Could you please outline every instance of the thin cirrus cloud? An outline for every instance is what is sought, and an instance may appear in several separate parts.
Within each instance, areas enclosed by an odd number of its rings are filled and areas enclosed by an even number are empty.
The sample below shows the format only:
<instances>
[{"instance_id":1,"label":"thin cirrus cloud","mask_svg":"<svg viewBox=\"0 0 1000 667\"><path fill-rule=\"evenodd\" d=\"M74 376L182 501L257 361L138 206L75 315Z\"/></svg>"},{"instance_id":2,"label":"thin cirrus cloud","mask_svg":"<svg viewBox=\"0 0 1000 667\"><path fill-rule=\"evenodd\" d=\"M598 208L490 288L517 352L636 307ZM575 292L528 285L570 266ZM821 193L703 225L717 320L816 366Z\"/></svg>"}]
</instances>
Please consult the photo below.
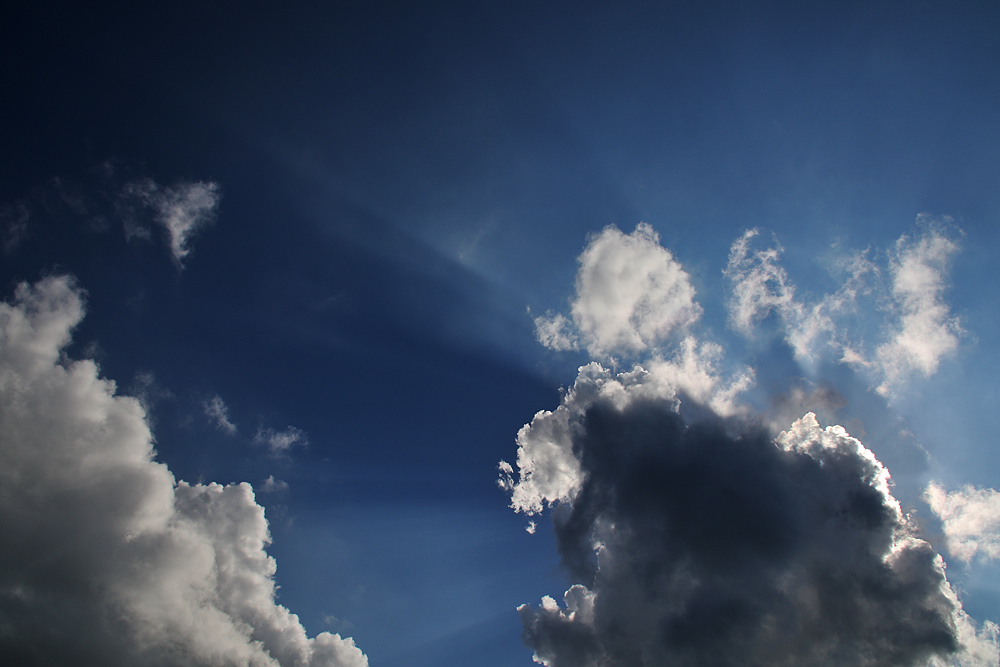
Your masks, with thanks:
<instances>
[{"instance_id":1,"label":"thin cirrus cloud","mask_svg":"<svg viewBox=\"0 0 1000 667\"><path fill-rule=\"evenodd\" d=\"M294 447L308 447L308 438L306 433L300 429L290 425L285 430L276 430L272 428L260 428L254 437L253 442L266 447L272 455L277 456L287 455Z\"/></svg>"},{"instance_id":2,"label":"thin cirrus cloud","mask_svg":"<svg viewBox=\"0 0 1000 667\"><path fill-rule=\"evenodd\" d=\"M203 408L206 416L213 425L221 431L229 435L235 435L237 432L237 426L231 421L228 407L219 395L216 395L203 403Z\"/></svg>"},{"instance_id":3,"label":"thin cirrus cloud","mask_svg":"<svg viewBox=\"0 0 1000 667\"><path fill-rule=\"evenodd\" d=\"M784 249L776 242L759 248L760 230L750 229L733 243L725 275L730 283L730 296L727 305L731 327L748 337L753 337L769 314L775 313L781 334L799 361L809 364L828 357L864 370L878 393L891 399L914 376L931 377L943 358L957 349L963 329L945 301L949 264L960 248L956 239L962 232L952 227L948 218L939 222L924 214L917 218L918 233L900 237L893 248L879 255L885 259L883 266L871 259L867 251L845 257L838 266L846 275L840 289L818 298L802 297L779 260ZM851 317L879 318L883 323L878 334L882 340L876 346L852 335L847 324Z\"/></svg>"},{"instance_id":4,"label":"thin cirrus cloud","mask_svg":"<svg viewBox=\"0 0 1000 667\"><path fill-rule=\"evenodd\" d=\"M146 208L152 211L156 221L164 227L173 259L178 267L183 267L183 262L191 251L190 244L195 233L213 222L221 199L221 187L215 182L180 182L173 186L163 186L148 178L125 184L119 197L118 208L125 225L126 235L130 237L149 238L149 229L137 221L136 209Z\"/></svg>"},{"instance_id":5,"label":"thin cirrus cloud","mask_svg":"<svg viewBox=\"0 0 1000 667\"><path fill-rule=\"evenodd\" d=\"M989 620L980 625L967 615L946 577L944 561L920 535L891 493L888 471L865 446L840 426L821 427L811 411L800 417L776 437L736 401L752 380L751 370L724 385L720 381L721 348L689 335L671 347L665 338L645 342L647 358L630 370L609 370L596 360L583 366L555 410L542 410L518 432L516 466L500 462L500 486L509 492L513 510L533 517L551 507L560 558L573 581L561 604L546 595L538 607L519 606L526 641L539 663L552 667L649 664L914 665L1000 666L999 628ZM751 232L736 241L726 275L736 283L730 318L736 328L750 330L771 310L777 310L796 355L839 342L831 325L868 287L863 283L874 269L856 256L844 289L809 306L799 301L775 250L750 251ZM602 272L601 257L588 248L580 258L581 270L626 284L604 286L607 294L641 289L630 273L617 271L619 256L607 253L612 268ZM942 268L924 261L924 245L905 241L898 245L898 266ZM693 423L681 414L681 403L692 398L705 408ZM588 290L578 275L573 324L586 339L576 307ZM832 411L841 401L836 394L820 393ZM619 313L610 317L623 327L635 321ZM605 353L612 345L587 345L592 353ZM901 280L895 263L889 267L894 285ZM794 402L817 402L802 390ZM643 312L641 316L655 322L659 314ZM633 304L653 301L633 294ZM599 239L621 239L607 230ZM644 232L642 243L656 239ZM699 372L704 390L697 392Z\"/></svg>"},{"instance_id":6,"label":"thin cirrus cloud","mask_svg":"<svg viewBox=\"0 0 1000 667\"><path fill-rule=\"evenodd\" d=\"M156 462L145 411L137 399L116 394L114 382L101 378L93 360L67 360L62 354L85 310L80 291L68 277L49 277L33 285L20 284L12 302L0 304L0 441L0 525L8 546L0 555L0 656L6 664L154 665L215 665L364 667L368 660L352 641L328 632L309 638L296 615L275 601L275 561L265 551L269 541L267 522L249 484L189 484L175 479L165 464Z\"/></svg>"}]
</instances>

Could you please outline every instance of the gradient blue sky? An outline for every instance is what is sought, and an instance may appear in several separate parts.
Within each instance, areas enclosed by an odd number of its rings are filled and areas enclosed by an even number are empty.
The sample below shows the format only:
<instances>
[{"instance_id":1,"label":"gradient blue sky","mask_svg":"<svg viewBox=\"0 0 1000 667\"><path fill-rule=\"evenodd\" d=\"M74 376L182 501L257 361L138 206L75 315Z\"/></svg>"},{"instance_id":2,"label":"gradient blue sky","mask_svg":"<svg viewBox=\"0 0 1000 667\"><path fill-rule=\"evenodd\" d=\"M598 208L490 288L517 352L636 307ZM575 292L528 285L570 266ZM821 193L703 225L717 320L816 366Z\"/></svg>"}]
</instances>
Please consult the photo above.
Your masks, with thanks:
<instances>
[{"instance_id":1,"label":"gradient blue sky","mask_svg":"<svg viewBox=\"0 0 1000 667\"><path fill-rule=\"evenodd\" d=\"M1000 621L1000 566L990 561L954 562L920 493L932 478L948 488L1000 486L998 390L1000 271L1000 6L996 2L676 3L183 3L93 4L36 2L3 9L0 202L6 242L0 276L7 301L19 282L70 273L86 293L87 315L75 331L69 357L94 358L123 394L144 395L158 455L179 480L253 483L270 523L280 602L299 615L310 636L325 630L353 637L375 667L438 665L522 666L533 665L515 608L568 588L547 518L531 536L496 483L498 460L514 460L516 433L539 410L554 410L588 353L546 350L536 339L533 317L569 310L581 250L609 224L629 234L644 220L689 274L702 309L701 331L724 347L728 364L754 367L758 380L743 400L759 412L803 382L833 387L845 401L836 416L890 468L903 506L916 509L973 619ZM832 359L806 369L769 325L751 340L728 325L726 267L733 241L755 226L783 246L782 262L801 295L826 295L839 286L829 269L837 255L866 248L880 262L922 213L944 222L960 247L949 268L945 301L965 332L931 377L916 376L890 400L875 393L872 378ZM146 178L164 188L211 181L222 192L212 223L198 229L180 266L148 211L136 213L150 238L130 234L122 190ZM292 425L309 443L272 457L262 439ZM217 395L225 403L235 436L209 421L203 405ZM881 325L873 320L850 325L875 337ZM288 487L262 492L269 476Z\"/></svg>"}]
</instances>

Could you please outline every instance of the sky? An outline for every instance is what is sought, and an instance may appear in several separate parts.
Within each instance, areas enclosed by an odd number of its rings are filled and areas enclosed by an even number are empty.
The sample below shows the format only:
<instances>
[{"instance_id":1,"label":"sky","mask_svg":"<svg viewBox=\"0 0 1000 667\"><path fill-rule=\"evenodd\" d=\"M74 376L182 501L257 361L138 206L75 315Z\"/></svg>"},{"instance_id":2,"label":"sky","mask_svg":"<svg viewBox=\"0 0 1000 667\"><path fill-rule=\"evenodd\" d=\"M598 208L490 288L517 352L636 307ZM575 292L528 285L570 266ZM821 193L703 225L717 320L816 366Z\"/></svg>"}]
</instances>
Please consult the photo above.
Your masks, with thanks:
<instances>
[{"instance_id":1,"label":"sky","mask_svg":"<svg viewBox=\"0 0 1000 667\"><path fill-rule=\"evenodd\" d=\"M4 664L404 667L445 664L489 667L666 665L1000 665L1000 391L1000 272L1000 7L995 2L405 3L41 3L0 9L3 104L0 108L0 651Z\"/></svg>"}]
</instances>

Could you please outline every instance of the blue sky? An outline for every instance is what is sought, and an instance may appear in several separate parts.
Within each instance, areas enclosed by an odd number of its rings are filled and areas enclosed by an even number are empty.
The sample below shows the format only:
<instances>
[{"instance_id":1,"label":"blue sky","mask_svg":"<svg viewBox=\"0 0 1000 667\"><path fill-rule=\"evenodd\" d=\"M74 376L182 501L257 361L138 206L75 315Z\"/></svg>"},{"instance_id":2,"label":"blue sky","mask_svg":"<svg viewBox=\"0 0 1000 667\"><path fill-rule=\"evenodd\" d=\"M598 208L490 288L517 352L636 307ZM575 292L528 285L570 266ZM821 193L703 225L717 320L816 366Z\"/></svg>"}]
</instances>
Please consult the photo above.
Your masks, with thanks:
<instances>
[{"instance_id":1,"label":"blue sky","mask_svg":"<svg viewBox=\"0 0 1000 667\"><path fill-rule=\"evenodd\" d=\"M667 471L649 488L594 464L614 424L713 423L738 441L771 438L814 411L818 431L803 422L780 458L747 464L792 499L810 493L782 475L837 452L865 471L865 456L819 427L842 425L893 474L883 526L837 535L841 543L911 534L947 562L947 582L919 602L948 622L956 638L967 621L981 654L912 641L883 664L998 664L990 622L1000 622L1000 461L996 453L1000 220L1000 8L994 3L629 3L614 7L573 3L351 3L278 5L221 3L87 6L38 3L4 10L0 192L5 394L0 526L11 555L1 556L0 651L27 664L58 664L68 654L99 664L268 664L363 664L349 647L326 663L323 632L351 637L372 666L499 665L634 664L681 661L608 591L629 589L629 571L609 564L633 542L607 525L644 527L628 507L588 499L641 497L695 554L703 536L733 553L758 544L696 499L759 487L710 480L684 497L659 493L681 464L653 447ZM753 632L783 613L746 602L748 575L688 601L689 610L719 599L750 606ZM239 543L254 595L217 577ZM787 524L798 554L827 549L804 520ZM638 436L615 449L623 470L648 451ZM633 607L692 630L695 620L632 599ZM635 629L627 651L600 633L613 620ZM210 624L183 605L220 615L217 645L193 628ZM650 554L647 566L677 574L674 551ZM560 641L560 627L585 633L586 656ZM570 600L592 600L598 621L570 613ZM546 426L538 411L553 411L577 426ZM263 545L258 506L264 508L272 542ZM497 485L499 461L511 465L506 489ZM141 567L142 586L114 576ZM290 622L295 641L266 634ZM777 651L763 634L753 650ZM558 468L562 487L542 484ZM806 572L827 562L793 561ZM689 530L679 516L705 518ZM731 474L713 462L704 474Z\"/></svg>"}]
</instances>

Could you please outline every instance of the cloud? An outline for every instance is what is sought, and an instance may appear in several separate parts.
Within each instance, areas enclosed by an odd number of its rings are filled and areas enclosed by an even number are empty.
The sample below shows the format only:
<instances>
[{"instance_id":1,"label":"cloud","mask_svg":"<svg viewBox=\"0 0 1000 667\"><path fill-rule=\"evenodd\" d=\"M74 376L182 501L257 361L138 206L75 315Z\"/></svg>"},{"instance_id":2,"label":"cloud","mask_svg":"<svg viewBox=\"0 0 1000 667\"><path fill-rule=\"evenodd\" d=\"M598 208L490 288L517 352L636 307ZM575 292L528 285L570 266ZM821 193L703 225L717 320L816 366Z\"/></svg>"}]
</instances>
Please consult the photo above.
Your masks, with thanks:
<instances>
[{"instance_id":1,"label":"cloud","mask_svg":"<svg viewBox=\"0 0 1000 667\"><path fill-rule=\"evenodd\" d=\"M84 311L80 290L66 277L49 277L32 286L20 284L11 303L0 304L0 522L0 663L41 665L215 665L363 667L368 661L351 641L325 632L309 639L295 614L275 602L275 561L264 550L270 540L264 513L249 484L190 484L176 480L164 464L156 462L145 410L137 399L116 394L115 382L100 378L93 360L67 360L62 353Z\"/></svg>"},{"instance_id":2,"label":"cloud","mask_svg":"<svg viewBox=\"0 0 1000 667\"><path fill-rule=\"evenodd\" d=\"M153 210L155 218L167 230L169 246L174 259L178 266L182 266L184 260L190 252L190 240L198 230L213 222L221 196L221 187L215 182L181 182L172 187L160 185L149 179L130 182L123 188L119 203L119 212L123 217L127 237L150 238L149 230L139 222L135 213L135 203Z\"/></svg>"},{"instance_id":3,"label":"cloud","mask_svg":"<svg viewBox=\"0 0 1000 667\"><path fill-rule=\"evenodd\" d=\"M580 267L576 279L576 296L571 305L572 323L562 314L536 317L536 335L542 343L554 349L574 349L581 343L595 358L613 354L642 352L660 344L673 332L697 321L702 310L694 301L695 292L688 275L670 253L659 242L659 236L648 223L640 223L632 234L625 234L611 225L592 239L579 258Z\"/></svg>"},{"instance_id":4,"label":"cloud","mask_svg":"<svg viewBox=\"0 0 1000 667\"><path fill-rule=\"evenodd\" d=\"M275 493L287 490L290 486L284 481L276 478L271 474L264 482L260 492L265 493Z\"/></svg>"},{"instance_id":5,"label":"cloud","mask_svg":"<svg viewBox=\"0 0 1000 667\"><path fill-rule=\"evenodd\" d=\"M925 217L917 220L926 226L922 234L915 238L904 235L900 238L891 254L890 269L892 280L892 294L898 306L898 323L889 340L878 347L876 357L884 379L877 389L882 394L891 393L896 385L908 375L915 372L927 377L936 372L941 358L957 349L959 337L963 332L957 318L951 316L949 307L943 298L949 262L958 251L958 242L947 236L944 228L933 224Z\"/></svg>"},{"instance_id":6,"label":"cloud","mask_svg":"<svg viewBox=\"0 0 1000 667\"><path fill-rule=\"evenodd\" d=\"M228 407L220 396L216 395L209 400L203 403L203 407L205 414L209 420L215 427L229 435L235 435L237 432L237 426L230 420Z\"/></svg>"},{"instance_id":7,"label":"cloud","mask_svg":"<svg viewBox=\"0 0 1000 667\"><path fill-rule=\"evenodd\" d=\"M845 275L842 285L834 292L818 298L798 297L795 286L779 262L783 249L777 242L762 248L755 245L761 231L751 228L733 243L725 274L731 285L727 306L731 327L750 338L772 312L778 317L779 329L797 360L811 367L822 358L846 363L866 372L880 394L891 398L915 373L929 378L937 369L941 359L956 349L963 330L944 300L948 265L958 250L957 241L950 235L947 218L941 224L922 214L917 221L920 232L913 236L902 235L885 257L887 266L879 268L866 251L844 257L836 267ZM873 345L852 332L851 318L863 315L882 319L879 344ZM882 275L889 275L890 285L882 285Z\"/></svg>"},{"instance_id":8,"label":"cloud","mask_svg":"<svg viewBox=\"0 0 1000 667\"><path fill-rule=\"evenodd\" d=\"M944 561L911 523L892 494L889 473L869 449L840 426L821 427L812 409L832 416L847 400L829 385L808 382L775 399L769 415L756 416L736 401L754 379L752 368L724 375L723 347L687 332L683 338L640 334L630 307L593 310L604 315L601 324L587 325L578 304L590 303L587 267L593 269L595 289L602 294L626 293L646 322L675 321L677 299L646 299L642 290L656 288L617 269L634 244L650 255L657 240L650 229L628 237L609 227L581 255L572 322L561 316L536 319L539 340L555 349L584 346L596 359L621 350L644 354L640 364L622 373L594 361L583 366L556 409L539 411L517 434L517 466L501 461L499 485L510 494L512 508L531 517L550 509L561 561L572 582L561 603L546 595L539 606L519 606L526 641L539 663L553 667L629 667L636 665L904 666L1000 667L997 624L970 619L946 577ZM797 360L811 364L828 357L853 363L881 382L888 373L868 358L877 349L849 337L846 325L869 299L906 330L906 312L924 312L940 293L927 266L937 269L933 231L912 242L903 237L887 267L894 286L913 265L922 280L918 306L907 306L910 291L880 291L882 272L864 251L844 258L838 268L845 278L838 290L816 299L801 299L780 262L781 246L759 247L759 231L750 230L734 243L725 273L732 283L729 310L731 326L751 337L772 312ZM606 241L611 259L594 250Z\"/></svg>"},{"instance_id":9,"label":"cloud","mask_svg":"<svg viewBox=\"0 0 1000 667\"><path fill-rule=\"evenodd\" d=\"M286 454L295 446L308 447L308 440L305 431L289 425L284 431L277 431L270 428L266 429L260 428L254 438L253 442L267 447L273 456L280 456Z\"/></svg>"},{"instance_id":10,"label":"cloud","mask_svg":"<svg viewBox=\"0 0 1000 667\"><path fill-rule=\"evenodd\" d=\"M676 401L616 391L592 392L585 408L577 396L566 395L579 416L567 433L575 465L572 491L560 495L553 516L561 560L574 583L565 593L563 607L547 596L539 607L520 606L525 640L539 662L550 667L613 667L642 664L701 665L907 665L928 664L998 665L996 629L990 622L977 630L948 584L942 559L915 532L890 492L889 474L868 449L838 426L822 429L810 413L775 440L761 430L714 418L688 425L678 413ZM530 440L534 423L518 436Z\"/></svg>"},{"instance_id":11,"label":"cloud","mask_svg":"<svg viewBox=\"0 0 1000 667\"><path fill-rule=\"evenodd\" d=\"M924 498L935 514L941 519L948 551L957 558L969 562L978 556L983 559L994 560L1000 558L1000 492L993 489L978 489L968 484L958 491L948 492L937 483L931 483L925 491Z\"/></svg>"}]
</instances>

